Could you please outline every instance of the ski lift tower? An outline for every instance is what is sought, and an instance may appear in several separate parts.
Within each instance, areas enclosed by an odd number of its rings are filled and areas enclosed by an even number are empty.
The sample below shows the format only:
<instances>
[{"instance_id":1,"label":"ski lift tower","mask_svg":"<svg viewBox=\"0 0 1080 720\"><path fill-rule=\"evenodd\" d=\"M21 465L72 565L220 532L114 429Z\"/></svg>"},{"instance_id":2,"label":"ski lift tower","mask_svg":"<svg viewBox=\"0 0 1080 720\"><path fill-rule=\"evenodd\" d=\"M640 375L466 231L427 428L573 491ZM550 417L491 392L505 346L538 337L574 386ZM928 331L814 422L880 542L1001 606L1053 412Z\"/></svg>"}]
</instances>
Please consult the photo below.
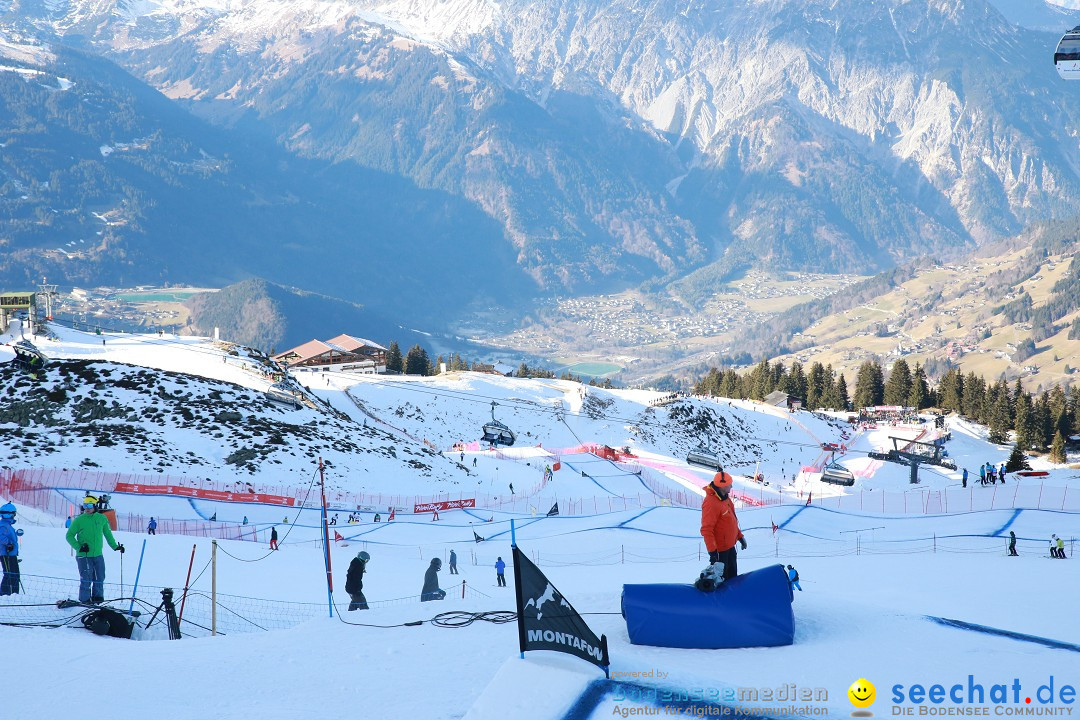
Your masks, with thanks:
<instances>
[{"instance_id":1,"label":"ski lift tower","mask_svg":"<svg viewBox=\"0 0 1080 720\"><path fill-rule=\"evenodd\" d=\"M943 443L929 443L890 436L893 443L894 448L886 452L868 452L870 458L910 466L910 483L915 484L919 483L918 474L918 466L922 464L938 466L953 470L957 469L955 463L943 456Z\"/></svg>"},{"instance_id":2,"label":"ski lift tower","mask_svg":"<svg viewBox=\"0 0 1080 720\"><path fill-rule=\"evenodd\" d=\"M43 283L38 286L37 295L44 298L44 320L48 321L52 321L53 317L53 303L57 293L58 286L54 284L46 284L43 277ZM42 306L40 302L37 305L38 323L41 319L40 314L42 310Z\"/></svg>"}]
</instances>

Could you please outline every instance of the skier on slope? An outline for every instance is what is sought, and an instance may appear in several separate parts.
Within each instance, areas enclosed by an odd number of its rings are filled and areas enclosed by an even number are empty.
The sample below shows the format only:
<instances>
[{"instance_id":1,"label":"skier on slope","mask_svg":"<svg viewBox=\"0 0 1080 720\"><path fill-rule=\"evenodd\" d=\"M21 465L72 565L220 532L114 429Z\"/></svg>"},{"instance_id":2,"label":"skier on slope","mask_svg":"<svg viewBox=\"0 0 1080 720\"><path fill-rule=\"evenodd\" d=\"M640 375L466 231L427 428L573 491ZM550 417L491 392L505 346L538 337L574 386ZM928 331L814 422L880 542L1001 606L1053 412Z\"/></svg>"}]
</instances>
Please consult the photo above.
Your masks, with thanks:
<instances>
[{"instance_id":1,"label":"skier on slope","mask_svg":"<svg viewBox=\"0 0 1080 720\"><path fill-rule=\"evenodd\" d=\"M457 568L457 556L455 551L451 549L449 557L449 570L450 574L459 574Z\"/></svg>"},{"instance_id":2,"label":"skier on slope","mask_svg":"<svg viewBox=\"0 0 1080 720\"><path fill-rule=\"evenodd\" d=\"M500 556L494 566L497 572L497 584L501 587L506 587L505 574L505 563Z\"/></svg>"},{"instance_id":3,"label":"skier on slope","mask_svg":"<svg viewBox=\"0 0 1080 720\"><path fill-rule=\"evenodd\" d=\"M1008 553L1009 556L1018 556L1016 549L1016 536L1014 531L1010 530L1009 536Z\"/></svg>"},{"instance_id":4,"label":"skier on slope","mask_svg":"<svg viewBox=\"0 0 1080 720\"><path fill-rule=\"evenodd\" d=\"M787 567L788 577L790 582L792 586L800 591L802 591L801 585L799 583L799 575L797 570L793 566L789 564Z\"/></svg>"},{"instance_id":5,"label":"skier on slope","mask_svg":"<svg viewBox=\"0 0 1080 720\"><path fill-rule=\"evenodd\" d=\"M713 480L705 489L705 496L702 506L701 532L712 563L722 562L724 566L722 579L726 581L737 575L737 554L734 546L737 541L745 551L747 544L746 539L739 528L734 506L729 496L733 481L731 475L721 470L715 474Z\"/></svg>"}]
</instances>

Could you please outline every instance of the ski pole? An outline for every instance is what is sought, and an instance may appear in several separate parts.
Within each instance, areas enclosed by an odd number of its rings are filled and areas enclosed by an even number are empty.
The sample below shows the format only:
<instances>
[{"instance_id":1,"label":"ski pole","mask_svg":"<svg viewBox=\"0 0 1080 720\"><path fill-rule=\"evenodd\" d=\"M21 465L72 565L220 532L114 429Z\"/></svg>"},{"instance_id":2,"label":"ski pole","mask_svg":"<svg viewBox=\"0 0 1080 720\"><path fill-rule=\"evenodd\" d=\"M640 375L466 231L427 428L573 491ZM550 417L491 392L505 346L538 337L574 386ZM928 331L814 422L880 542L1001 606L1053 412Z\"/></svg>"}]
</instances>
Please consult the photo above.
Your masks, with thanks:
<instances>
[{"instance_id":1,"label":"ski pole","mask_svg":"<svg viewBox=\"0 0 1080 720\"><path fill-rule=\"evenodd\" d=\"M139 580L141 573L141 568L146 546L146 539L144 539L142 545L138 567L129 610L129 615L133 610ZM120 555L122 556L121 563L123 562L123 553Z\"/></svg>"}]
</instances>

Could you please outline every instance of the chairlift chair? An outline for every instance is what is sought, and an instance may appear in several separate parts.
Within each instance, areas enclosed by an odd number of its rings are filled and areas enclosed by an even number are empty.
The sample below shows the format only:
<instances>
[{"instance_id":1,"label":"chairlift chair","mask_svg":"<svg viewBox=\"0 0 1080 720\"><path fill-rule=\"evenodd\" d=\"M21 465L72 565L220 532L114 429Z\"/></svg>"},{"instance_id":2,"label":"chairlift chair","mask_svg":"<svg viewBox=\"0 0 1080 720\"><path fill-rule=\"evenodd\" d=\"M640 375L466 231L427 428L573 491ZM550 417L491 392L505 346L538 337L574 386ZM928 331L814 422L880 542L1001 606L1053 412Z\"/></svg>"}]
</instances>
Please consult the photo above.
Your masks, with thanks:
<instances>
[{"instance_id":1,"label":"chairlift chair","mask_svg":"<svg viewBox=\"0 0 1080 720\"><path fill-rule=\"evenodd\" d=\"M275 383L264 392L267 399L277 403L287 405L295 409L300 409L302 404L295 390L292 389L283 383Z\"/></svg>"},{"instance_id":2,"label":"chairlift chair","mask_svg":"<svg viewBox=\"0 0 1080 720\"><path fill-rule=\"evenodd\" d=\"M853 486L855 482L853 473L838 463L833 462L825 466L821 480L828 483L847 486Z\"/></svg>"},{"instance_id":3,"label":"chairlift chair","mask_svg":"<svg viewBox=\"0 0 1080 720\"><path fill-rule=\"evenodd\" d=\"M486 442L494 446L501 445L508 447L514 444L516 437L512 431L504 424L495 419L494 412L497 403L492 400L492 421L483 425L483 434L481 441Z\"/></svg>"},{"instance_id":4,"label":"chairlift chair","mask_svg":"<svg viewBox=\"0 0 1080 720\"><path fill-rule=\"evenodd\" d=\"M1054 61L1055 67L1060 77L1066 80L1080 80L1080 25L1065 33L1059 41L1054 54Z\"/></svg>"},{"instance_id":5,"label":"chairlift chair","mask_svg":"<svg viewBox=\"0 0 1080 720\"><path fill-rule=\"evenodd\" d=\"M721 464L718 453L712 451L708 445L691 450L685 459L688 464L704 467L718 471L721 471Z\"/></svg>"},{"instance_id":6,"label":"chairlift chair","mask_svg":"<svg viewBox=\"0 0 1080 720\"><path fill-rule=\"evenodd\" d=\"M38 348L28 341L24 339L13 343L12 348L16 355L12 362L18 367L33 373L49 364L49 359Z\"/></svg>"}]
</instances>

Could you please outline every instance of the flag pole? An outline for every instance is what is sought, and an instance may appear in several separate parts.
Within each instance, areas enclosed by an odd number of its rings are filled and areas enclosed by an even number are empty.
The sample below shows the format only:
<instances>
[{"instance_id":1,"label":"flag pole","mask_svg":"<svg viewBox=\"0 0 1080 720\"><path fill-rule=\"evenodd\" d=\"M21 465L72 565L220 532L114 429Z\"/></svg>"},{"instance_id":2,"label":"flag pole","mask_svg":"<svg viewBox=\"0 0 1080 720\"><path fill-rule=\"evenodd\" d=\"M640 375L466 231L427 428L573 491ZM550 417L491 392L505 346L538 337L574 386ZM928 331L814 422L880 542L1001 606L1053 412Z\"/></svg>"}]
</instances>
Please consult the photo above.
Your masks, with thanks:
<instances>
[{"instance_id":1,"label":"flag pole","mask_svg":"<svg viewBox=\"0 0 1080 720\"><path fill-rule=\"evenodd\" d=\"M325 491L324 468L322 458L319 456L319 468L322 506L321 510L322 530L324 550L324 557L327 582L329 614L330 618L333 618L332 582L332 575L331 562L329 548L329 539Z\"/></svg>"},{"instance_id":2,"label":"flag pole","mask_svg":"<svg viewBox=\"0 0 1080 720\"><path fill-rule=\"evenodd\" d=\"M518 626L520 658L524 660L524 653L526 645L526 632L524 618L524 612L522 597L520 564L518 556L520 551L516 543L516 537L515 522L512 518L510 521L512 556L514 567L515 590L517 609L517 622Z\"/></svg>"}]
</instances>

